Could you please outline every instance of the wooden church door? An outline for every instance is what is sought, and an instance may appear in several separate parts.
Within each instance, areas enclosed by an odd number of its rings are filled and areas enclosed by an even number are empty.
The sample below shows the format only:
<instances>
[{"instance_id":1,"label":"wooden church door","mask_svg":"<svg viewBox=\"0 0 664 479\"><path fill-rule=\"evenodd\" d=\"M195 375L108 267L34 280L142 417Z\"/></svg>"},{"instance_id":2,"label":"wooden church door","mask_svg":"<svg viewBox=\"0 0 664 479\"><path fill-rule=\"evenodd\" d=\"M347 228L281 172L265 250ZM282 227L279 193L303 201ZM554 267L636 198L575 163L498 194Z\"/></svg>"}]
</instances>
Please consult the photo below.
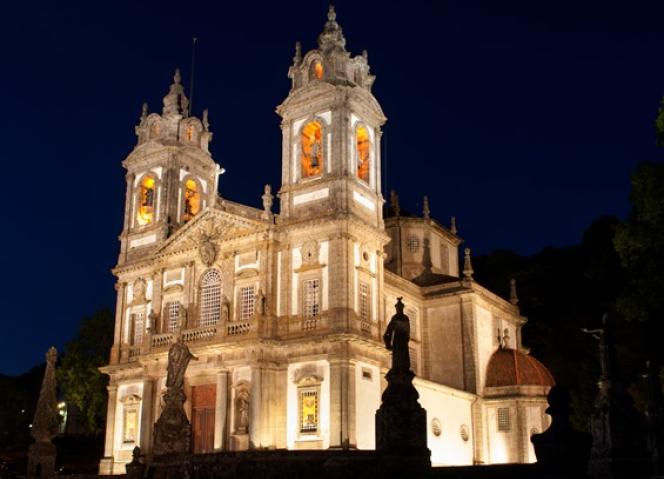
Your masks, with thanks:
<instances>
[{"instance_id":1,"label":"wooden church door","mask_svg":"<svg viewBox=\"0 0 664 479\"><path fill-rule=\"evenodd\" d=\"M192 449L193 453L204 453L213 452L214 446L215 413L216 393L216 384L207 384L209 385L194 386L192 389L192 430L193 434Z\"/></svg>"}]
</instances>

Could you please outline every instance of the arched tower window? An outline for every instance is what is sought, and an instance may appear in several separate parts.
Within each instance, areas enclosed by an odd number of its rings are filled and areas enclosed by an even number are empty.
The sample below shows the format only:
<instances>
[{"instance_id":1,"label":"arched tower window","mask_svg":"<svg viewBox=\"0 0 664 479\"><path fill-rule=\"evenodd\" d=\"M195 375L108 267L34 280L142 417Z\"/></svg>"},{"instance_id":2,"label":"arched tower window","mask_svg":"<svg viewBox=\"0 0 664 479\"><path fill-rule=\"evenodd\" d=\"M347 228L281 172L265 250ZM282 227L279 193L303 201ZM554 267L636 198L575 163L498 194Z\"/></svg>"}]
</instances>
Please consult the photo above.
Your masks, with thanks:
<instances>
[{"instance_id":1,"label":"arched tower window","mask_svg":"<svg viewBox=\"0 0 664 479\"><path fill-rule=\"evenodd\" d=\"M368 130L364 125L361 124L356 127L356 144L357 166L357 177L369 185L370 179L370 151L371 145Z\"/></svg>"},{"instance_id":2,"label":"arched tower window","mask_svg":"<svg viewBox=\"0 0 664 479\"><path fill-rule=\"evenodd\" d=\"M153 222L154 220L156 193L156 182L154 177L150 176L146 176L141 180L138 195L137 221L139 225L143 226Z\"/></svg>"},{"instance_id":3,"label":"arched tower window","mask_svg":"<svg viewBox=\"0 0 664 479\"><path fill-rule=\"evenodd\" d=\"M311 72L310 77L311 79L322 80L323 78L324 73L324 69L322 63L318 60L316 60L312 62L311 67Z\"/></svg>"},{"instance_id":4,"label":"arched tower window","mask_svg":"<svg viewBox=\"0 0 664 479\"><path fill-rule=\"evenodd\" d=\"M190 178L184 182L184 200L183 221L186 222L192 219L200 210L201 202L200 193L197 182L194 179Z\"/></svg>"},{"instance_id":5,"label":"arched tower window","mask_svg":"<svg viewBox=\"0 0 664 479\"><path fill-rule=\"evenodd\" d=\"M323 153L322 130L321 124L317 121L311 121L302 127L300 138L301 148L301 177L306 178L320 175L323 170Z\"/></svg>"},{"instance_id":6,"label":"arched tower window","mask_svg":"<svg viewBox=\"0 0 664 479\"><path fill-rule=\"evenodd\" d=\"M219 323L221 308L221 274L217 269L212 269L205 272L201 280L200 311L199 322L202 327Z\"/></svg>"}]
</instances>

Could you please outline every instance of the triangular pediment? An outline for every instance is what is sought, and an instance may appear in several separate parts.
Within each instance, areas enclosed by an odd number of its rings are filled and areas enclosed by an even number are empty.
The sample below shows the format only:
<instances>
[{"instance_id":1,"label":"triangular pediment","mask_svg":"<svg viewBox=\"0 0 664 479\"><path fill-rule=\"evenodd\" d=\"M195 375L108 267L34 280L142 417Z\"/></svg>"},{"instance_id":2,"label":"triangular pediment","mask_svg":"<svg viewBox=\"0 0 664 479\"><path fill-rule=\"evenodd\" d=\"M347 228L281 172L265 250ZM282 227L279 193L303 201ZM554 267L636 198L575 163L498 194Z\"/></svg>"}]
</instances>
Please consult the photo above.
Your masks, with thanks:
<instances>
[{"instance_id":1,"label":"triangular pediment","mask_svg":"<svg viewBox=\"0 0 664 479\"><path fill-rule=\"evenodd\" d=\"M156 253L160 255L167 255L197 247L203 240L210 240L216 243L251 235L266 230L269 226L263 222L247 218L225 211L208 207L201 212L192 220L178 230L164 242Z\"/></svg>"}]
</instances>

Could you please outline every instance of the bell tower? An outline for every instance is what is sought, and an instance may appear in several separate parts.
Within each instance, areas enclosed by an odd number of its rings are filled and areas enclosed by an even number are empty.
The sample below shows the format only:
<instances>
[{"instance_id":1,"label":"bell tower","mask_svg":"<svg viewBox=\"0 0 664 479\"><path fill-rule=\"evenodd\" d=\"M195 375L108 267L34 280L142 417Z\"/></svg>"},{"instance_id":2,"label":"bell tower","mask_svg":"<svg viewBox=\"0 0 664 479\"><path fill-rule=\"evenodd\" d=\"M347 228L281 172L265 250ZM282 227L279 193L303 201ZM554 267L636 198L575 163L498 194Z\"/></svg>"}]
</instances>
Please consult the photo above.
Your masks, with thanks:
<instances>
[{"instance_id":1,"label":"bell tower","mask_svg":"<svg viewBox=\"0 0 664 479\"><path fill-rule=\"evenodd\" d=\"M213 161L208 149L212 134L209 129L207 110L203 112L202 120L190 115L190 106L183 87L179 70L176 70L172 84L163 100L162 114L149 113L147 104L143 105L140 121L135 129L138 140L137 145L123 162L127 180L123 231L120 236L121 246L119 265L150 251L206 207L215 203L217 196L217 181L221 168Z\"/></svg>"},{"instance_id":2,"label":"bell tower","mask_svg":"<svg viewBox=\"0 0 664 479\"><path fill-rule=\"evenodd\" d=\"M370 74L367 53L352 57L345 47L346 41L341 28L337 22L334 8L330 6L327 23L318 38L318 47L302 56L299 41L288 75L292 82L291 90L287 98L276 110L282 118L283 147L282 158L282 186L279 194L281 202L281 221L286 223L329 215L351 215L372 226L383 228L382 209L380 150L381 127L386 120L379 104L371 92L374 76Z\"/></svg>"}]
</instances>

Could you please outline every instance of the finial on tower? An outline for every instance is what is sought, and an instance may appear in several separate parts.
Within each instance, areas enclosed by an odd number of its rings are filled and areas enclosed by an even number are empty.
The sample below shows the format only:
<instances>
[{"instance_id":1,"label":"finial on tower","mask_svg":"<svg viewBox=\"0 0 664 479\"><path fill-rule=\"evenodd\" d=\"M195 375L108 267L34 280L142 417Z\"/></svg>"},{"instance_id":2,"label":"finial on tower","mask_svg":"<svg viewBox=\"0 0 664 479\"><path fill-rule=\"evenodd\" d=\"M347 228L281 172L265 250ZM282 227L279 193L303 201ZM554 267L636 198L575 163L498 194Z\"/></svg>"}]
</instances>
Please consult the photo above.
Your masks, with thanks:
<instances>
[{"instance_id":1,"label":"finial on tower","mask_svg":"<svg viewBox=\"0 0 664 479\"><path fill-rule=\"evenodd\" d=\"M458 233L456 222L456 217L452 215L451 220L450 232L455 235Z\"/></svg>"},{"instance_id":2,"label":"finial on tower","mask_svg":"<svg viewBox=\"0 0 664 479\"><path fill-rule=\"evenodd\" d=\"M390 195L390 206L395 216L400 216L400 210L399 199L397 194L395 190L391 190Z\"/></svg>"},{"instance_id":3,"label":"finial on tower","mask_svg":"<svg viewBox=\"0 0 664 479\"><path fill-rule=\"evenodd\" d=\"M325 25L323 31L318 38L319 49L326 53L327 53L333 50L345 51L345 45L346 41L340 26L336 21L336 12L334 6L330 4L327 16L328 20Z\"/></svg>"},{"instance_id":4,"label":"finial on tower","mask_svg":"<svg viewBox=\"0 0 664 479\"><path fill-rule=\"evenodd\" d=\"M519 300L517 294L516 283L516 279L512 278L510 281L510 303L515 306L518 304Z\"/></svg>"},{"instance_id":5,"label":"finial on tower","mask_svg":"<svg viewBox=\"0 0 664 479\"><path fill-rule=\"evenodd\" d=\"M368 49L367 51L366 49L362 51L362 55L364 59L368 62Z\"/></svg>"},{"instance_id":6,"label":"finial on tower","mask_svg":"<svg viewBox=\"0 0 664 479\"><path fill-rule=\"evenodd\" d=\"M430 218L430 212L428 196L425 195L423 198L423 216L425 220L429 220Z\"/></svg>"},{"instance_id":7,"label":"finial on tower","mask_svg":"<svg viewBox=\"0 0 664 479\"><path fill-rule=\"evenodd\" d=\"M182 114L186 116L188 112L189 101L184 93L184 89L181 83L181 76L179 68L175 70L173 78L173 83L170 87L168 94L163 98L163 115L173 115Z\"/></svg>"},{"instance_id":8,"label":"finial on tower","mask_svg":"<svg viewBox=\"0 0 664 479\"><path fill-rule=\"evenodd\" d=\"M499 341L500 349L508 349L509 347L510 336L509 335L509 329L505 328L501 335L500 327L498 330L498 337Z\"/></svg>"},{"instance_id":9,"label":"finial on tower","mask_svg":"<svg viewBox=\"0 0 664 479\"><path fill-rule=\"evenodd\" d=\"M142 106L142 110L140 120L141 124L142 123L144 122L148 115L148 103L146 102L144 102Z\"/></svg>"},{"instance_id":10,"label":"finial on tower","mask_svg":"<svg viewBox=\"0 0 664 479\"><path fill-rule=\"evenodd\" d=\"M202 118L202 122L204 129L204 131L208 132L210 124L209 123L208 113L208 109L204 109L203 111Z\"/></svg>"},{"instance_id":11,"label":"finial on tower","mask_svg":"<svg viewBox=\"0 0 664 479\"><path fill-rule=\"evenodd\" d=\"M298 41L296 41L295 46L295 54L293 58L293 62L294 66L298 66L301 64L302 60L301 43Z\"/></svg>"},{"instance_id":12,"label":"finial on tower","mask_svg":"<svg viewBox=\"0 0 664 479\"><path fill-rule=\"evenodd\" d=\"M465 248L464 255L464 264L463 273L465 281L473 281L473 275L474 271L472 267L471 258L471 248Z\"/></svg>"}]
</instances>

